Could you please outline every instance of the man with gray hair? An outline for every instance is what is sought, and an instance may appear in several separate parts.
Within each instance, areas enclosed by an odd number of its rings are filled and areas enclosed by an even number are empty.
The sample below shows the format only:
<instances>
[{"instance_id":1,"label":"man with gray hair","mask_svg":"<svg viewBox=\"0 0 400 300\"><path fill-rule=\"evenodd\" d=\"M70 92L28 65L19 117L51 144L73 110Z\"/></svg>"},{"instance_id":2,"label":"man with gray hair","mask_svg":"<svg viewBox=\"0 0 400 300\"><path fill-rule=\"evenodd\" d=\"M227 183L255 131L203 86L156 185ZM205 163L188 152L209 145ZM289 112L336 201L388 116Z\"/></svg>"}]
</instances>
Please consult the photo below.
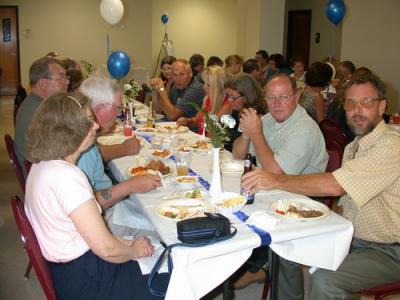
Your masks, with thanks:
<instances>
[{"instance_id":1,"label":"man with gray hair","mask_svg":"<svg viewBox=\"0 0 400 300\"><path fill-rule=\"evenodd\" d=\"M105 174L103 162L100 151L105 161L115 158L128 155L137 154L140 150L140 143L136 136L119 145L99 145L95 144L80 156L77 164L87 176L94 191L98 203L104 208L110 208L105 211L105 217L111 231L116 235L123 235L127 233L126 228L122 228L113 225L112 220L113 210L111 206L133 193L144 193L162 185L159 176L154 175L136 176L113 186L111 179ZM100 127L100 131L107 132L111 129L115 122L117 116L121 109L122 101L122 92L119 86L115 80L97 77L90 77L81 84L79 91L91 99L91 107L96 120Z\"/></svg>"},{"instance_id":2,"label":"man with gray hair","mask_svg":"<svg viewBox=\"0 0 400 300\"><path fill-rule=\"evenodd\" d=\"M25 136L34 114L36 110L42 101L57 93L67 91L69 80L63 67L60 61L54 58L45 57L37 60L31 65L29 72L29 83L31 87L31 93L22 103L16 115L15 132L15 141L14 145L17 157L17 158L26 177L25 162Z\"/></svg>"},{"instance_id":3,"label":"man with gray hair","mask_svg":"<svg viewBox=\"0 0 400 300\"><path fill-rule=\"evenodd\" d=\"M158 99L159 103L155 103L164 113L170 121L174 121L181 117L191 118L197 114L195 107L190 103L194 103L201 107L205 96L205 92L201 83L197 76L193 76L192 70L189 63L183 59L179 59L172 63L172 68L174 83L169 92L169 94L165 88L164 82L159 78L152 79L152 87L159 95ZM192 130L196 130L196 128L192 128Z\"/></svg>"}]
</instances>

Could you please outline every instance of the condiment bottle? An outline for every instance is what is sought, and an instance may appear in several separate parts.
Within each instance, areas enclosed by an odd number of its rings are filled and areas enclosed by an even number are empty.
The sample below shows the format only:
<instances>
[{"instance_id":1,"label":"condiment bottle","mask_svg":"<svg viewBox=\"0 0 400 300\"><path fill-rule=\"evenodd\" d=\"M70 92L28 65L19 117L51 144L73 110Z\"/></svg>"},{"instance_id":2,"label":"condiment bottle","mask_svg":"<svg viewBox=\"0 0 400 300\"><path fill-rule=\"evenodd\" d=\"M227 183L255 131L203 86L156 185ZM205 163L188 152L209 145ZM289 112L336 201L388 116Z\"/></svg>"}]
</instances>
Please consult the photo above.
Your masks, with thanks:
<instances>
[{"instance_id":1,"label":"condiment bottle","mask_svg":"<svg viewBox=\"0 0 400 300\"><path fill-rule=\"evenodd\" d=\"M243 174L242 176L248 172L252 171L252 155L249 153L247 153L245 157L244 165L244 169ZM247 200L246 204L253 204L254 200L254 195L250 194L250 191L245 189L242 186L240 193L242 195L246 196Z\"/></svg>"},{"instance_id":2,"label":"condiment bottle","mask_svg":"<svg viewBox=\"0 0 400 300\"><path fill-rule=\"evenodd\" d=\"M149 104L149 111L147 119L147 123L146 126L151 128L155 128L155 120L153 112L153 108L152 101L150 101Z\"/></svg>"}]
</instances>

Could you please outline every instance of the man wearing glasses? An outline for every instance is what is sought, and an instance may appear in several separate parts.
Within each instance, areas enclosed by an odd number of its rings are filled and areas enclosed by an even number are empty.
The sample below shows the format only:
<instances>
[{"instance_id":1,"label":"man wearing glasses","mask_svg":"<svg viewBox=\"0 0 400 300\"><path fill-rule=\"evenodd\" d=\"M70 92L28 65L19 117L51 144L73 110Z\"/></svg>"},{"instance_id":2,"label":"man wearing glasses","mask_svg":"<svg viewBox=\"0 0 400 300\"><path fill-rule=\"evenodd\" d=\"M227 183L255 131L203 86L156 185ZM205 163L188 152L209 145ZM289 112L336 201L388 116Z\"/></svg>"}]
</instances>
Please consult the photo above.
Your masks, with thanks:
<instances>
[{"instance_id":1,"label":"man wearing glasses","mask_svg":"<svg viewBox=\"0 0 400 300\"><path fill-rule=\"evenodd\" d=\"M256 111L251 108L242 110L239 126L243 133L233 144L233 156L242 160L248 151L256 156L258 166L275 174L288 174L293 175L317 173L325 171L328 160L324 138L317 124L298 103L301 94L297 91L295 80L286 74L277 74L269 80L265 88L265 97L269 111L265 116L259 118ZM260 267L251 267L234 283L234 288L242 288L255 281L262 281L265 277L264 271L259 268L267 262L267 247L261 247L254 250L250 262ZM296 285L292 284L292 280L301 277L301 270L298 264L282 260L280 271L285 275L281 282L287 281L287 287L281 291L282 299L289 299L294 295L298 295L298 299L302 299L302 289L301 282Z\"/></svg>"},{"instance_id":2,"label":"man wearing glasses","mask_svg":"<svg viewBox=\"0 0 400 300\"><path fill-rule=\"evenodd\" d=\"M371 74L355 78L349 81L344 90L345 100L344 107L348 124L356 136L355 140L346 146L341 168L332 173L324 173L295 176L271 173L266 170L256 170L243 176L242 185L253 193L263 189L279 189L311 196L341 196L339 203L343 210L343 216L352 221L355 229L354 238L350 252L337 271L318 270L311 277L310 299L346 299L351 294L363 289L395 281L400 279L400 135L386 125L382 119L387 104L385 88L380 79L375 75Z\"/></svg>"},{"instance_id":3,"label":"man wearing glasses","mask_svg":"<svg viewBox=\"0 0 400 300\"><path fill-rule=\"evenodd\" d=\"M124 156L137 154L140 150L140 141L134 136L121 144L115 145L97 145L95 144L82 154L77 163L78 167L86 174L95 193L96 199L104 210L105 218L110 229L117 236L144 234L151 234L150 232L114 225L113 220L113 205L134 193L144 193L162 185L159 176L154 175L134 176L125 181L114 185L105 172L103 161L107 162L112 159ZM118 83L114 80L92 76L82 82L79 91L91 100L91 107L96 121L100 127L100 131L106 133L114 126L116 118L122 108L122 92Z\"/></svg>"},{"instance_id":4,"label":"man wearing glasses","mask_svg":"<svg viewBox=\"0 0 400 300\"><path fill-rule=\"evenodd\" d=\"M45 57L37 60L31 65L29 72L29 83L31 87L31 93L22 103L17 113L15 128L15 141L14 145L17 157L26 177L25 162L25 135L31 122L33 116L37 108L42 101L57 93L67 91L69 81L66 75L66 71L60 61L54 58Z\"/></svg>"}]
</instances>

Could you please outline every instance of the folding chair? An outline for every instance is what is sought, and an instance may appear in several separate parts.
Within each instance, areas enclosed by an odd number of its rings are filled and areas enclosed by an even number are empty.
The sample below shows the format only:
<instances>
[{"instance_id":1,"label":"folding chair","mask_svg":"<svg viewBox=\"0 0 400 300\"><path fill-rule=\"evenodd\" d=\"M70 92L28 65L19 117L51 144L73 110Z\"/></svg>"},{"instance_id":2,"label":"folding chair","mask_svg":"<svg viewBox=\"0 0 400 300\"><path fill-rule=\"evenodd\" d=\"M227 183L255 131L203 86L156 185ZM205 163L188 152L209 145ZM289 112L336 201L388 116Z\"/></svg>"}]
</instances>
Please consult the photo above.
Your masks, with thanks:
<instances>
[{"instance_id":1,"label":"folding chair","mask_svg":"<svg viewBox=\"0 0 400 300\"><path fill-rule=\"evenodd\" d=\"M56 300L56 294L53 282L47 263L42 255L41 250L34 232L28 219L25 213L24 206L23 202L19 198L18 196L13 196L11 200L12 207L15 220L25 249L27 253L39 280L41 286L48 300Z\"/></svg>"}]
</instances>

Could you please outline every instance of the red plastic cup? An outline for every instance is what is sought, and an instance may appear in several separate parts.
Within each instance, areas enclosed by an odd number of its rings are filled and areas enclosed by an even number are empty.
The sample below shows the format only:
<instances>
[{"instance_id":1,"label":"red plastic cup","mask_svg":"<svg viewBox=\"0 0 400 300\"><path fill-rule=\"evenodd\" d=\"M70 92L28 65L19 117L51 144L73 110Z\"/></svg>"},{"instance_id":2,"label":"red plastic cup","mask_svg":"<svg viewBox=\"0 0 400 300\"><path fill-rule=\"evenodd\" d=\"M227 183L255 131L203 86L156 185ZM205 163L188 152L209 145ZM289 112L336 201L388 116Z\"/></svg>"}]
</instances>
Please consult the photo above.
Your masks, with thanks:
<instances>
[{"instance_id":1,"label":"red plastic cup","mask_svg":"<svg viewBox=\"0 0 400 300\"><path fill-rule=\"evenodd\" d=\"M393 120L393 124L400 124L400 115L394 115L392 116Z\"/></svg>"},{"instance_id":2,"label":"red plastic cup","mask_svg":"<svg viewBox=\"0 0 400 300\"><path fill-rule=\"evenodd\" d=\"M130 126L125 125L124 127L123 134L124 132L124 136L132 136L133 132L132 127Z\"/></svg>"}]
</instances>

